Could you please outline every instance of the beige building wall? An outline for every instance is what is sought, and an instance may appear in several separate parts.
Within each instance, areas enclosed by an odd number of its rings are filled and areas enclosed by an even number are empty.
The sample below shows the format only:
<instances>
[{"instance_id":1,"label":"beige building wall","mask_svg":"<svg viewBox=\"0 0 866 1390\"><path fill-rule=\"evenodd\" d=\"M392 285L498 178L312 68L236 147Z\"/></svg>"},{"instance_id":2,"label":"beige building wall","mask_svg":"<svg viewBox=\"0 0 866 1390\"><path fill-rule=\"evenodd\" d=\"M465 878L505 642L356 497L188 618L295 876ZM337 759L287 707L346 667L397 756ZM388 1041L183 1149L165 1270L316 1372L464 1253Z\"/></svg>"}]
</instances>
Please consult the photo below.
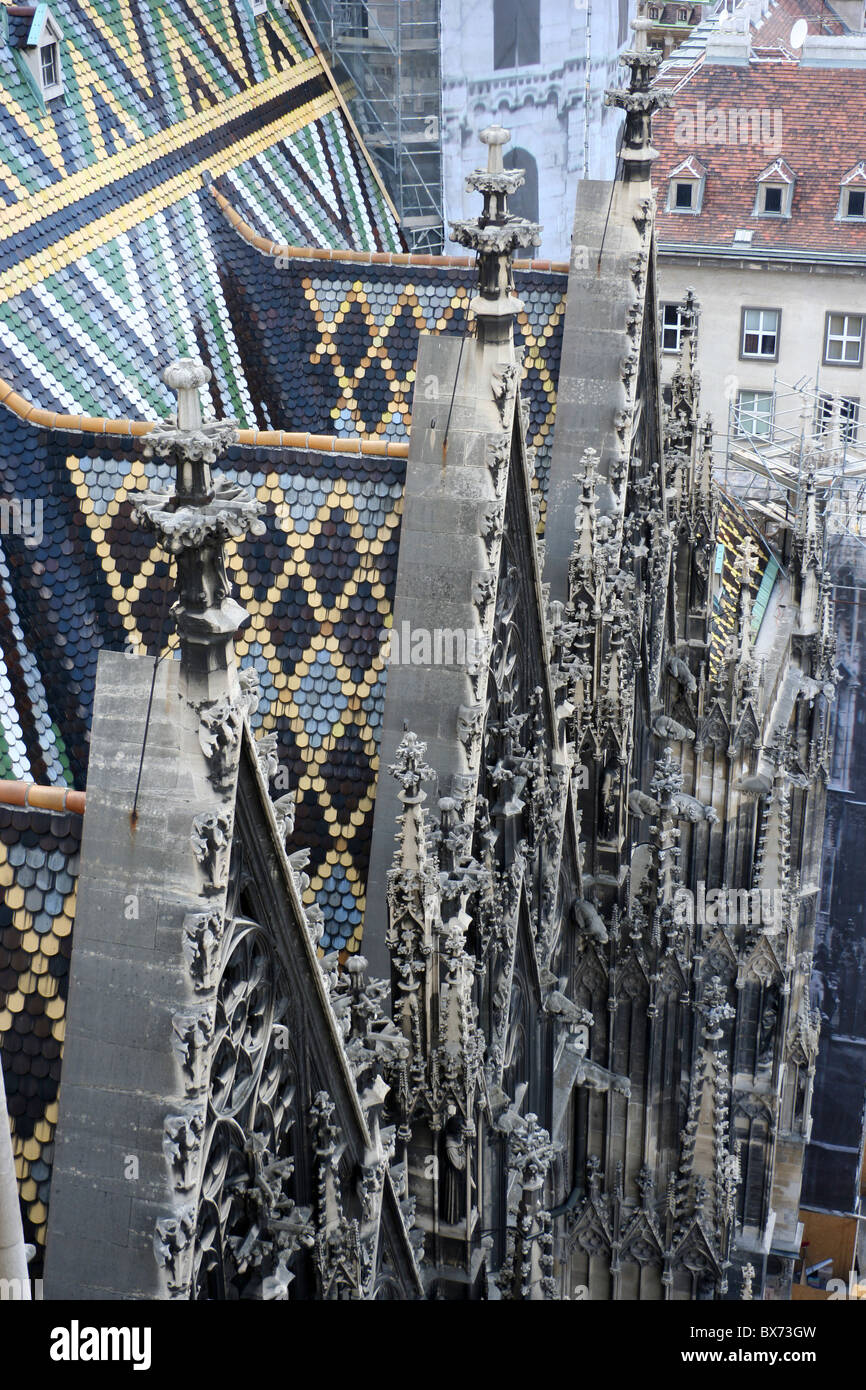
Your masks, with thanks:
<instances>
[{"instance_id":1,"label":"beige building wall","mask_svg":"<svg viewBox=\"0 0 866 1390\"><path fill-rule=\"evenodd\" d=\"M821 391L861 401L858 441L866 446L866 263L861 267L823 267L817 262L773 266L762 260L727 262L694 255L659 253L659 297L662 303L678 302L692 286L701 305L698 335L698 365L702 377L701 406L713 416L716 463L724 463L730 404L741 390L773 391L777 385L776 427L797 430L795 402L786 398L781 382L791 386L806 377L810 386ZM859 367L827 366L822 361L827 312L862 315L864 320L864 340ZM777 362L740 358L742 308L781 309ZM669 380L677 361L676 353L662 353L662 381Z\"/></svg>"}]
</instances>

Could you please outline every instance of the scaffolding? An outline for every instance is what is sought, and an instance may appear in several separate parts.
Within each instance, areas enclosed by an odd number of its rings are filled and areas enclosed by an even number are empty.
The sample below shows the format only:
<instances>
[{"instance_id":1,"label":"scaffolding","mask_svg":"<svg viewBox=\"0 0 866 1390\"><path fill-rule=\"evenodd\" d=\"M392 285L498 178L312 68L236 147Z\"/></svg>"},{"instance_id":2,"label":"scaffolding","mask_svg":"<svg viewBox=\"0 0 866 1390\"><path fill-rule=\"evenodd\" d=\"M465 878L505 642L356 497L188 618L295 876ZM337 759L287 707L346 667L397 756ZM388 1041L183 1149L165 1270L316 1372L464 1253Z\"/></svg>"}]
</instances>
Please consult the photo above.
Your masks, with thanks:
<instances>
[{"instance_id":1,"label":"scaffolding","mask_svg":"<svg viewBox=\"0 0 866 1390\"><path fill-rule=\"evenodd\" d=\"M866 536L866 445L857 400L822 390L818 373L814 378L805 378L791 385L774 376L771 413L761 425L763 433L744 434L737 401L730 401L724 465L724 487L733 490L740 501L766 523L781 530L794 524L802 489L810 475L824 500L827 534Z\"/></svg>"},{"instance_id":2,"label":"scaffolding","mask_svg":"<svg viewBox=\"0 0 866 1390\"><path fill-rule=\"evenodd\" d=\"M409 250L439 255L444 250L439 0L307 0L307 12L319 44L345 94L361 134L382 175L397 210Z\"/></svg>"}]
</instances>

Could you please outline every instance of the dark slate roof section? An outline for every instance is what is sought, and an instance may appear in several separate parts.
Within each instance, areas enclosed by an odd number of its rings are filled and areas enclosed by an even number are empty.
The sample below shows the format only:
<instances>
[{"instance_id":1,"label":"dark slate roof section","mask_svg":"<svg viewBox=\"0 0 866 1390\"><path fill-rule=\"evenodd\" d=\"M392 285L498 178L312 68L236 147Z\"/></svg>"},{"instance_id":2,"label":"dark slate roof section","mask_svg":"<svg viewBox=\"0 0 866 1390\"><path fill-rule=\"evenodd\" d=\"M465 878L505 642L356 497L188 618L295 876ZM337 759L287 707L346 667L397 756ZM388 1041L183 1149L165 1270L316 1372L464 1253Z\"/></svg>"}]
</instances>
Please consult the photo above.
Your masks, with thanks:
<instances>
[{"instance_id":1,"label":"dark slate roof section","mask_svg":"<svg viewBox=\"0 0 866 1390\"><path fill-rule=\"evenodd\" d=\"M222 472L258 493L265 506L266 533L230 549L229 566L237 597L254 615L237 642L238 658L257 667L263 692L255 725L278 732L280 759L299 794L295 843L311 847L311 889L325 911L325 948L359 949L384 687L382 647L391 611L396 571L405 462L391 458L238 447L221 464ZM0 669L0 708L9 775L85 786L97 652L102 647L156 650L166 623L170 585L163 556L131 521L132 495L148 482L169 486L168 467L142 458L141 441L33 428L0 409L0 446L8 462L2 483L9 496L38 496L44 503L42 538L30 546L22 536L6 536L8 609L17 616L4 625L0 606L0 642L6 637L5 672Z\"/></svg>"},{"instance_id":2,"label":"dark slate roof section","mask_svg":"<svg viewBox=\"0 0 866 1390\"><path fill-rule=\"evenodd\" d=\"M345 435L358 434L401 440L408 434L419 332L461 334L474 288L474 270L463 267L370 265L265 256L241 238L226 221L212 198L206 210L220 271L220 285L233 326L254 413L249 425ZM547 480L565 304L566 275L529 270L515 272L516 289L525 306L517 321L516 341L524 349L524 396L530 408L530 442L538 448L538 477Z\"/></svg>"},{"instance_id":3,"label":"dark slate roof section","mask_svg":"<svg viewBox=\"0 0 866 1390\"><path fill-rule=\"evenodd\" d=\"M721 249L747 255L765 251L781 257L785 252L836 255L849 260L866 256L866 222L837 220L842 180L866 157L866 142L862 122L849 116L866 108L866 67L818 68L789 63L752 63L746 67L704 63L678 90L671 109L658 112L653 119L653 141L660 154L653 167L653 181L659 203L656 225L660 251L670 246ZM700 214L666 212L670 172L692 153L707 166L705 193ZM790 217L754 216L758 178L779 156L786 161L796 178ZM737 229L749 229L753 235L749 245L733 242ZM755 138L748 113L756 113L759 138ZM736 139L731 139L731 114L737 115ZM744 143L739 136L743 119L749 139Z\"/></svg>"},{"instance_id":4,"label":"dark slate roof section","mask_svg":"<svg viewBox=\"0 0 866 1390\"><path fill-rule=\"evenodd\" d=\"M26 46L35 13L35 6L24 6L16 5L7 7L9 31L9 46L20 50Z\"/></svg>"},{"instance_id":5,"label":"dark slate roof section","mask_svg":"<svg viewBox=\"0 0 866 1390\"><path fill-rule=\"evenodd\" d=\"M866 1039L837 1037L823 1021L817 1068L820 1084L815 1086L812 1110L813 1129L807 1152L802 1199L804 1206L852 1214L857 1210L864 1141L864 1096L866 1092Z\"/></svg>"},{"instance_id":6,"label":"dark slate roof section","mask_svg":"<svg viewBox=\"0 0 866 1390\"><path fill-rule=\"evenodd\" d=\"M0 805L0 1046L26 1240L38 1247L31 1273L39 1276L45 1235L55 1131L82 817L71 813L58 814Z\"/></svg>"}]
</instances>

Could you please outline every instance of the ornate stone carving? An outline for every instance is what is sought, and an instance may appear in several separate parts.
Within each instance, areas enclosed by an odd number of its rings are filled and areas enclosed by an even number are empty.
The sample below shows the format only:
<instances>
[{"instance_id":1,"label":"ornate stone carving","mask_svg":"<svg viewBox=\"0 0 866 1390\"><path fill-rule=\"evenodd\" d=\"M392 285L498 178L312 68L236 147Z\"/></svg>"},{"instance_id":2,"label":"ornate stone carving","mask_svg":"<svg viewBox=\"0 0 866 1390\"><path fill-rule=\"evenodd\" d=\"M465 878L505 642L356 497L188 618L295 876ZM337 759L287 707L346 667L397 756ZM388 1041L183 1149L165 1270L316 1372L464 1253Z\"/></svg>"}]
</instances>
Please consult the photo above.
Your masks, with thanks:
<instances>
[{"instance_id":1,"label":"ornate stone carving","mask_svg":"<svg viewBox=\"0 0 866 1390\"><path fill-rule=\"evenodd\" d=\"M276 775L278 768L278 737L276 732L260 735L256 743L256 754L259 768L266 782L270 782Z\"/></svg>"},{"instance_id":2,"label":"ornate stone carving","mask_svg":"<svg viewBox=\"0 0 866 1390\"><path fill-rule=\"evenodd\" d=\"M205 893L218 893L226 886L231 844L232 813L227 810L204 813L195 818L191 835L192 850L205 876Z\"/></svg>"},{"instance_id":3,"label":"ornate stone carving","mask_svg":"<svg viewBox=\"0 0 866 1390\"><path fill-rule=\"evenodd\" d=\"M219 962L219 954L223 931L222 917L214 913L196 913L186 915L183 925L183 951L194 989L198 992L209 990L214 986Z\"/></svg>"},{"instance_id":4,"label":"ornate stone carving","mask_svg":"<svg viewBox=\"0 0 866 1390\"><path fill-rule=\"evenodd\" d=\"M177 1190L184 1192L192 1188L198 1180L204 1117L199 1109L185 1115L168 1115L164 1122L163 1151Z\"/></svg>"},{"instance_id":5,"label":"ornate stone carving","mask_svg":"<svg viewBox=\"0 0 866 1390\"><path fill-rule=\"evenodd\" d=\"M175 1216L163 1218L157 1220L153 1243L155 1256L158 1265L165 1270L170 1296L176 1298L188 1298L190 1259L192 1252L196 1218L195 1206L187 1205L180 1208Z\"/></svg>"},{"instance_id":6,"label":"ornate stone carving","mask_svg":"<svg viewBox=\"0 0 866 1390\"><path fill-rule=\"evenodd\" d=\"M461 705L458 710L457 721L457 735L466 752L467 758L472 759L480 745L483 723L484 709L481 705L471 706Z\"/></svg>"},{"instance_id":7,"label":"ornate stone carving","mask_svg":"<svg viewBox=\"0 0 866 1390\"><path fill-rule=\"evenodd\" d=\"M236 702L227 695L217 701L199 706L199 741L202 751L210 765L209 778L215 789L221 792L226 791L230 785L237 766L237 757L243 726L245 702Z\"/></svg>"},{"instance_id":8,"label":"ornate stone carving","mask_svg":"<svg viewBox=\"0 0 866 1390\"><path fill-rule=\"evenodd\" d=\"M183 1076L185 1092L190 1096L200 1093L206 1082L210 1059L210 1047L214 1034L214 1023L211 1010L207 1005L194 1011L176 1014L172 1020L173 1037L172 1042Z\"/></svg>"}]
</instances>

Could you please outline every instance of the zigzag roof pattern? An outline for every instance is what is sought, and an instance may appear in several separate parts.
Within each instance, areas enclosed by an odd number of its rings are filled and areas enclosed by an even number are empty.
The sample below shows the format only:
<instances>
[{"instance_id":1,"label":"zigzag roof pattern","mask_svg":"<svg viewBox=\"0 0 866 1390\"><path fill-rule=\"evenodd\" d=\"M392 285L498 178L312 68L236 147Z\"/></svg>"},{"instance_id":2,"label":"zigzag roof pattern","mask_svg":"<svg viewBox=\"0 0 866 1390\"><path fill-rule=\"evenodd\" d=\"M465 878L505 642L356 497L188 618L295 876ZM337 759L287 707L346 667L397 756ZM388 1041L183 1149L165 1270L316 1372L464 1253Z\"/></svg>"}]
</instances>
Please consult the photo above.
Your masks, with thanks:
<instances>
[{"instance_id":1,"label":"zigzag roof pattern","mask_svg":"<svg viewBox=\"0 0 866 1390\"><path fill-rule=\"evenodd\" d=\"M18 48L0 42L0 198L5 206L0 254L0 302L141 223L154 209L167 210L201 187L203 171L231 176L280 234L326 245L349 244L376 249L397 249L401 243L394 215L347 118L341 97L296 12L271 7L257 22L244 0L178 0L168 7L153 0L115 0L99 6L87 0L57 0L50 9L65 35L60 48L65 94L46 103Z\"/></svg>"}]
</instances>

